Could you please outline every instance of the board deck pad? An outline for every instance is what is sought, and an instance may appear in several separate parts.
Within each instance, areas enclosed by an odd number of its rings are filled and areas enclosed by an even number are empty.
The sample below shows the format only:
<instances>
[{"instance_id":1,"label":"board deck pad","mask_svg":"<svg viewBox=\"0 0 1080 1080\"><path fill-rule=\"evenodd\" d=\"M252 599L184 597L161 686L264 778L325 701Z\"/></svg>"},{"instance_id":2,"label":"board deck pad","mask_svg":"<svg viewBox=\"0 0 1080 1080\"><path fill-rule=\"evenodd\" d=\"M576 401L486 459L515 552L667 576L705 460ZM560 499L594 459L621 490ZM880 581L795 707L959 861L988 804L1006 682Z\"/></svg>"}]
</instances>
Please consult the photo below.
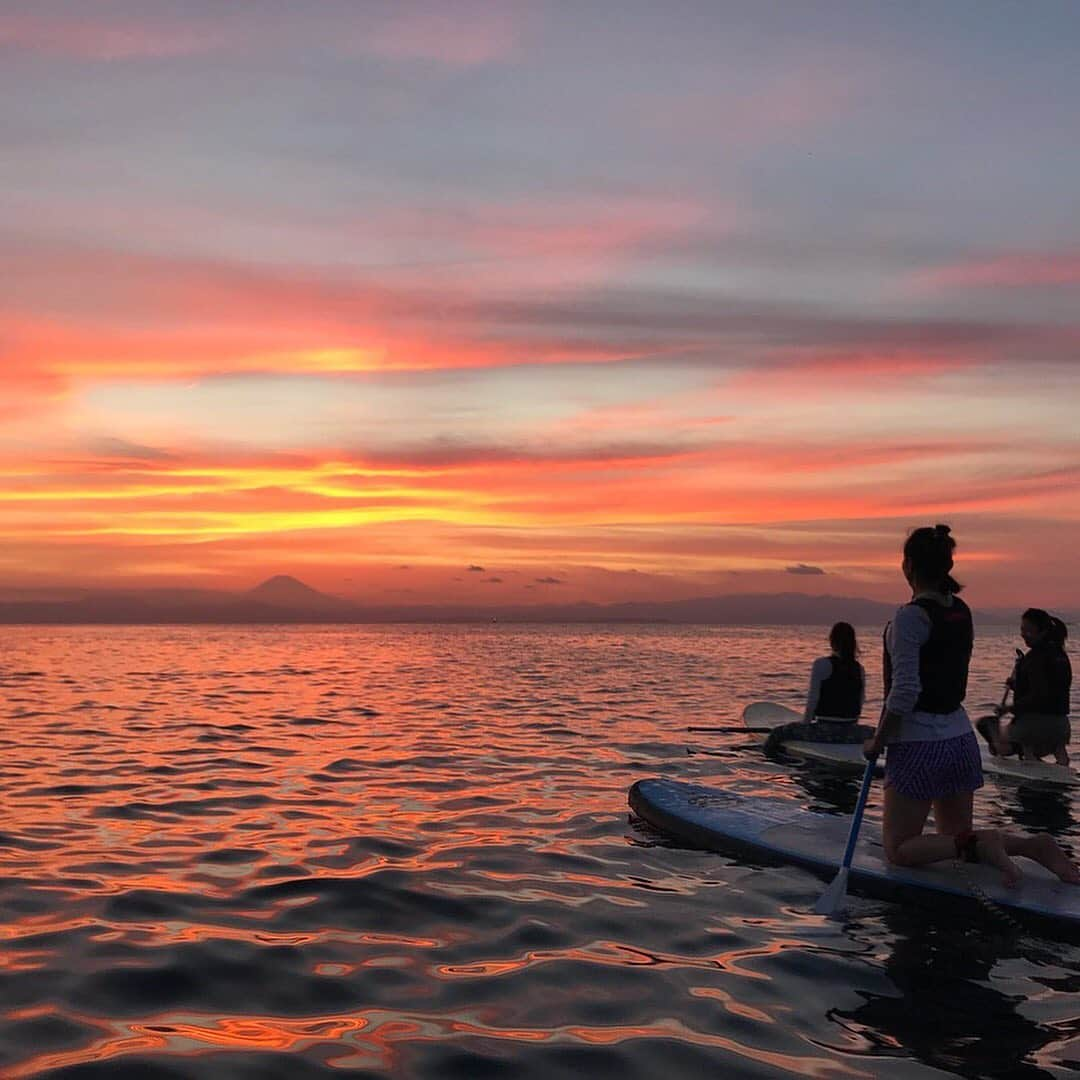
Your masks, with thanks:
<instances>
[{"instance_id":1,"label":"board deck pad","mask_svg":"<svg viewBox=\"0 0 1080 1080\"><path fill-rule=\"evenodd\" d=\"M645 779L631 786L628 803L635 814L656 828L696 847L715 850L736 847L795 864L831 877L838 869L850 825L850 818L813 813L794 802L742 795L702 785L664 779ZM1025 877L1016 888L1005 887L996 868L978 864L965 864L961 875L951 860L921 868L894 867L885 862L878 825L868 821L863 823L848 879L855 889L889 899L918 894L921 899L980 904L971 886L972 882L990 901L1008 911L1048 919L1080 930L1080 886L1064 884L1042 866L1018 856Z\"/></svg>"},{"instance_id":2,"label":"board deck pad","mask_svg":"<svg viewBox=\"0 0 1080 1080\"><path fill-rule=\"evenodd\" d=\"M1069 767L1039 761L1024 761L1014 758L1001 758L993 756L985 746L980 745L984 773L1010 780L1067 787L1080 786L1080 777ZM788 740L783 743L783 751L806 759L861 772L866 766L860 743L818 743L801 740ZM787 707L774 702L762 701L749 704L743 709L742 720L747 727L766 727L773 728L802 721L802 715Z\"/></svg>"}]
</instances>

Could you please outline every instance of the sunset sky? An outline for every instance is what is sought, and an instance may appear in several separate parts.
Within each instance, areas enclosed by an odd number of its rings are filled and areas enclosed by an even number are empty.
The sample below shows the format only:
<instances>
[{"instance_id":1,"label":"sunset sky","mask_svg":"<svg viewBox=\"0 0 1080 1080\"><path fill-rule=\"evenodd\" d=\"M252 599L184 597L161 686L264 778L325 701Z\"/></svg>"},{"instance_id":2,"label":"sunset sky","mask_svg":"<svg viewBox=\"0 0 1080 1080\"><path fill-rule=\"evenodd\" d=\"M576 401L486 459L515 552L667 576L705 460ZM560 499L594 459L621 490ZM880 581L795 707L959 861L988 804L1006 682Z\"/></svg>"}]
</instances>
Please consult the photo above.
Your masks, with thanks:
<instances>
[{"instance_id":1,"label":"sunset sky","mask_svg":"<svg viewBox=\"0 0 1080 1080\"><path fill-rule=\"evenodd\" d=\"M241 589L279 572L352 599L379 602L565 603L785 590L902 598L898 548L909 527L948 520L960 541L958 571L975 605L1080 607L1080 3L807 1L378 3L356 0L0 0L0 593L57 586L190 586Z\"/></svg>"}]
</instances>

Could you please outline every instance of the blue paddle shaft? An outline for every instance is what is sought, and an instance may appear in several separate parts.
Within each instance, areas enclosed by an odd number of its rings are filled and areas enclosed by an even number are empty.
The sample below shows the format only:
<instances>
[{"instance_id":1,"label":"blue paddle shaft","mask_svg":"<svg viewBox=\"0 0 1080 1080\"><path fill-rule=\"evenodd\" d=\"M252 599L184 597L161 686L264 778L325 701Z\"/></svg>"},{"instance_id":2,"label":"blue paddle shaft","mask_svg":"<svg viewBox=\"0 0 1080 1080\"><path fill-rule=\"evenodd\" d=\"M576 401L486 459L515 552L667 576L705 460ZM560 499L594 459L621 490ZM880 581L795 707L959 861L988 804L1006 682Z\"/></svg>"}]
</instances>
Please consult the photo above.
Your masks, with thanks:
<instances>
[{"instance_id":1,"label":"blue paddle shaft","mask_svg":"<svg viewBox=\"0 0 1080 1080\"><path fill-rule=\"evenodd\" d=\"M849 868L851 864L863 815L875 769L876 756L868 761L853 816L846 847L841 864L841 868Z\"/></svg>"}]
</instances>

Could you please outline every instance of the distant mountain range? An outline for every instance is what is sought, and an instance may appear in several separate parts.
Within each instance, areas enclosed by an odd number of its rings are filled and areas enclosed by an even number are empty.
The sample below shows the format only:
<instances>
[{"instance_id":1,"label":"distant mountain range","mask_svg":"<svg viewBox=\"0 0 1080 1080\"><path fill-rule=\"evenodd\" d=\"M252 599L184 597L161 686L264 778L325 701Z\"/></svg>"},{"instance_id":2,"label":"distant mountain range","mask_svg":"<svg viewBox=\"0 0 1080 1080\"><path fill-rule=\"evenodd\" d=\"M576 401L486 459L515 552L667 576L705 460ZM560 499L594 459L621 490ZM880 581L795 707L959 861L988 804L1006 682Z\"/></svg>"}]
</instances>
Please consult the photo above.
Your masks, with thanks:
<instances>
[{"instance_id":1,"label":"distant mountain range","mask_svg":"<svg viewBox=\"0 0 1080 1080\"><path fill-rule=\"evenodd\" d=\"M0 624L231 624L442 622L537 622L556 623L659 622L680 624L795 625L829 625L841 619L863 626L882 625L893 615L896 605L855 597L815 596L799 593L765 594L737 594L661 602L633 601L613 604L521 605L361 605L317 591L293 577L280 574L241 594L199 589L155 589L139 591L87 591L65 598L57 597L56 590L38 595L26 590L17 598L0 600ZM978 620L991 623L1016 622L1017 612L977 612Z\"/></svg>"}]
</instances>

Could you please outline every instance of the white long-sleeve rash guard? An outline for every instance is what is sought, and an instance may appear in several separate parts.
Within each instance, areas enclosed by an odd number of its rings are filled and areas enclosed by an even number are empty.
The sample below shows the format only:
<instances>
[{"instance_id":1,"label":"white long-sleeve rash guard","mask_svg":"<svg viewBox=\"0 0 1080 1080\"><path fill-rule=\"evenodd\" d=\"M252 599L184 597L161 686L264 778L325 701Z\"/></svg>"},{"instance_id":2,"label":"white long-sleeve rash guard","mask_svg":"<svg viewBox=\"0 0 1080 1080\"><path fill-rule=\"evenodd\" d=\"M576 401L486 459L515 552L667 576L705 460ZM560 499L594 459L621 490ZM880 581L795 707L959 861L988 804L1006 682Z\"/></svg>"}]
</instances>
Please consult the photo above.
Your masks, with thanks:
<instances>
[{"instance_id":1,"label":"white long-sleeve rash guard","mask_svg":"<svg viewBox=\"0 0 1080 1080\"><path fill-rule=\"evenodd\" d=\"M962 705L948 714L938 714L914 710L922 688L919 673L920 650L930 638L931 623L927 612L917 604L909 603L898 609L886 632L886 646L892 663L892 683L886 702L887 711L899 714L903 720L890 741L934 741L954 737L971 730L970 721ZM936 601L946 603L946 598L932 594Z\"/></svg>"}]
</instances>

